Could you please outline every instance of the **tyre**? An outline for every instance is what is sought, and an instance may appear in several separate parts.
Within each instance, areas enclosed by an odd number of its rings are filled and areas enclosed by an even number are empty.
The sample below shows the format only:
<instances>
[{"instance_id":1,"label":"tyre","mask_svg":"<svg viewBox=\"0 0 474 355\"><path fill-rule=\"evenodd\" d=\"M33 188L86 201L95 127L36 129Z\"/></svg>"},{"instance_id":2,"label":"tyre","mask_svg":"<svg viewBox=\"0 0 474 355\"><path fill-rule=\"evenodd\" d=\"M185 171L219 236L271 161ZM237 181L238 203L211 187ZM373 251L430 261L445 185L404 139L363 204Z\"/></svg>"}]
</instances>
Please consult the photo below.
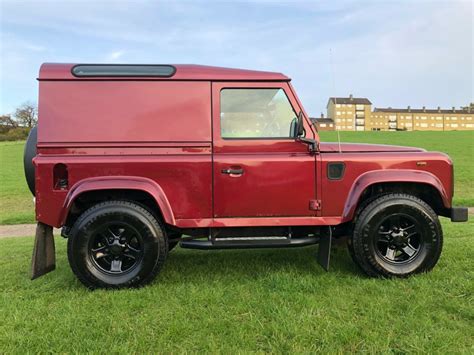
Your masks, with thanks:
<instances>
[{"instance_id":1,"label":"tyre","mask_svg":"<svg viewBox=\"0 0 474 355\"><path fill-rule=\"evenodd\" d=\"M84 285L92 289L97 288L113 288L136 287L144 285L152 281L163 266L168 253L168 245L166 236L163 228L158 221L149 211L137 204L127 201L108 201L96 205L87 210L80 216L71 229L68 240L68 259L73 272Z\"/></svg>"},{"instance_id":2,"label":"tyre","mask_svg":"<svg viewBox=\"0 0 474 355\"><path fill-rule=\"evenodd\" d=\"M36 156L37 152L37 127L33 127L30 132L27 139L24 150L24 168L25 178L28 186L34 197L35 194L35 168L31 160Z\"/></svg>"},{"instance_id":3,"label":"tyre","mask_svg":"<svg viewBox=\"0 0 474 355\"><path fill-rule=\"evenodd\" d=\"M442 229L438 217L431 207L421 200L411 195L403 194L387 194L373 200L362 210L355 223L352 239L349 244L349 251L355 262L367 275L375 277L406 277L414 274L431 270L436 265L442 250L443 238Z\"/></svg>"}]
</instances>

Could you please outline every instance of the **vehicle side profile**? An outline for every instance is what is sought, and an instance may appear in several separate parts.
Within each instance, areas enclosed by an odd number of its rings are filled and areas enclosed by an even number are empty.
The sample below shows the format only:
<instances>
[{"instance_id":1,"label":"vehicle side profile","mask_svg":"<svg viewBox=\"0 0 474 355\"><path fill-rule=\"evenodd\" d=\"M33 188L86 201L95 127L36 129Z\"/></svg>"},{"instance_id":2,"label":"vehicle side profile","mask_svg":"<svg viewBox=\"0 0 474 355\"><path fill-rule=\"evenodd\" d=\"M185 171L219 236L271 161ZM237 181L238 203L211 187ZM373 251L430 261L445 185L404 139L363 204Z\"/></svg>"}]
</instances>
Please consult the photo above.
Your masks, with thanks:
<instances>
[{"instance_id":1,"label":"vehicle side profile","mask_svg":"<svg viewBox=\"0 0 474 355\"><path fill-rule=\"evenodd\" d=\"M439 260L444 237L438 216L448 217L454 222L467 221L467 208L451 206L454 189L453 164L447 155L417 148L396 146L321 142L288 77L279 73L190 65L49 64L42 64L39 76L39 125L31 133L25 148L25 172L29 186L35 196L36 218L38 222L32 266L32 279L55 269L53 227L62 228L62 235L68 239L68 257L72 270L83 284L90 288L115 288L140 286L152 281L162 267L170 251L179 243L182 248L211 249L308 246L319 243L318 260L327 270L332 239L347 236L349 252L357 265L370 277L403 277L431 270Z\"/></svg>"}]
</instances>

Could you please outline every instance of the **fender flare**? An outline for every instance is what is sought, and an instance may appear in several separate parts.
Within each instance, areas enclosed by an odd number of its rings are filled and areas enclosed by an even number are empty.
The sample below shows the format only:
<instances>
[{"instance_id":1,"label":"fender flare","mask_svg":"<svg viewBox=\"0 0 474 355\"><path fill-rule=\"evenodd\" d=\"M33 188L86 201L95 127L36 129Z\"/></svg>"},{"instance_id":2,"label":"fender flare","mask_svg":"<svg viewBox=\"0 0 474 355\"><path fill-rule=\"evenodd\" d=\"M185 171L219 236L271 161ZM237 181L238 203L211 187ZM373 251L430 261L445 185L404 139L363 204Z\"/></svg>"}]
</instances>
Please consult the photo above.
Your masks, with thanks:
<instances>
[{"instance_id":1,"label":"fender flare","mask_svg":"<svg viewBox=\"0 0 474 355\"><path fill-rule=\"evenodd\" d=\"M109 190L137 190L145 192L152 196L155 200L161 211L165 223L173 225L176 224L173 212L170 204L163 190L159 184L150 179L141 177L125 176L108 176L104 177L96 177L83 179L73 185L66 197L63 205L60 220L62 226L64 224L74 201L83 193L92 191Z\"/></svg>"},{"instance_id":2,"label":"fender flare","mask_svg":"<svg viewBox=\"0 0 474 355\"><path fill-rule=\"evenodd\" d=\"M384 170L378 170L370 171L360 175L354 182L347 197L344 207L342 219L342 222L348 222L352 219L362 194L369 186L380 183L390 183L405 182L429 185L435 188L440 194L443 203L446 208L449 208L451 204L445 189L441 181L436 176L429 172L414 170L396 170L386 169Z\"/></svg>"}]
</instances>

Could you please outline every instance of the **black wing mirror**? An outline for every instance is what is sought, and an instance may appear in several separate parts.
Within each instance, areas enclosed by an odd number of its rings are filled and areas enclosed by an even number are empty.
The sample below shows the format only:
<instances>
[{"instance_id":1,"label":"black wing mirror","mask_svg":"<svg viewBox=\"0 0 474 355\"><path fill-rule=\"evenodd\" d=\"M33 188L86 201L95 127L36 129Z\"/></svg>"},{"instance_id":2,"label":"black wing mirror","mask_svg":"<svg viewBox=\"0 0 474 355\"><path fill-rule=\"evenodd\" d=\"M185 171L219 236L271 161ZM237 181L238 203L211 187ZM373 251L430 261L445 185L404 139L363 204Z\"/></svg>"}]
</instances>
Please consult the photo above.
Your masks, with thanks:
<instances>
[{"instance_id":1,"label":"black wing mirror","mask_svg":"<svg viewBox=\"0 0 474 355\"><path fill-rule=\"evenodd\" d=\"M300 111L297 118L296 131L296 137L300 137L304 135L305 131L304 129L303 116L302 111Z\"/></svg>"},{"instance_id":2,"label":"black wing mirror","mask_svg":"<svg viewBox=\"0 0 474 355\"><path fill-rule=\"evenodd\" d=\"M308 149L310 153L314 153L316 150L317 142L313 139L304 137L305 132L304 127L302 110L298 115L295 130L296 141L297 140L308 145Z\"/></svg>"}]
</instances>

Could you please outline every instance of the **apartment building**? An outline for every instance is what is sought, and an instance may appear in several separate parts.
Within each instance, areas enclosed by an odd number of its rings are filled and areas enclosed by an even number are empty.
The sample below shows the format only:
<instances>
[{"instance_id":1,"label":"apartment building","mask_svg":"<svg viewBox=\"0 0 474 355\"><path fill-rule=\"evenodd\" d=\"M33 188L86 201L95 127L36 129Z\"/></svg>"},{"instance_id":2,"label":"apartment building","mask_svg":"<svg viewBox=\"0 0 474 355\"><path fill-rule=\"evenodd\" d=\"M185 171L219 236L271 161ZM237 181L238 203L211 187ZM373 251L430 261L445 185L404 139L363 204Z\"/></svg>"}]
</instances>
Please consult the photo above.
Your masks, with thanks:
<instances>
[{"instance_id":1,"label":"apartment building","mask_svg":"<svg viewBox=\"0 0 474 355\"><path fill-rule=\"evenodd\" d=\"M439 107L435 109L428 109L425 107L413 109L409 106L405 109L397 108L375 108L371 111L372 103L366 98L355 98L351 95L348 97L330 97L327 106L327 117L333 117L336 130L354 131L374 130L387 131L406 130L410 131L415 130L429 130L436 131L459 130L474 130L474 103L471 103L467 106L459 108L443 109Z\"/></svg>"},{"instance_id":2,"label":"apartment building","mask_svg":"<svg viewBox=\"0 0 474 355\"><path fill-rule=\"evenodd\" d=\"M372 103L366 98L355 98L352 94L348 97L330 97L327 106L327 117L331 117L334 121L336 130L359 131L365 131L367 124L367 120L370 119L371 109Z\"/></svg>"},{"instance_id":3,"label":"apartment building","mask_svg":"<svg viewBox=\"0 0 474 355\"><path fill-rule=\"evenodd\" d=\"M324 114L321 114L321 117L317 118L313 117L309 117L312 122L314 126L315 125L318 131L334 131L335 129L335 125L334 120L330 118L324 117Z\"/></svg>"},{"instance_id":4,"label":"apartment building","mask_svg":"<svg viewBox=\"0 0 474 355\"><path fill-rule=\"evenodd\" d=\"M374 108L369 124L368 129L373 130L423 130L438 131L461 130L474 130L474 110L471 105L460 109L453 108L451 109L442 109L439 107L436 109L428 109L424 107L420 109L412 109L409 105L406 109L386 108Z\"/></svg>"}]
</instances>

